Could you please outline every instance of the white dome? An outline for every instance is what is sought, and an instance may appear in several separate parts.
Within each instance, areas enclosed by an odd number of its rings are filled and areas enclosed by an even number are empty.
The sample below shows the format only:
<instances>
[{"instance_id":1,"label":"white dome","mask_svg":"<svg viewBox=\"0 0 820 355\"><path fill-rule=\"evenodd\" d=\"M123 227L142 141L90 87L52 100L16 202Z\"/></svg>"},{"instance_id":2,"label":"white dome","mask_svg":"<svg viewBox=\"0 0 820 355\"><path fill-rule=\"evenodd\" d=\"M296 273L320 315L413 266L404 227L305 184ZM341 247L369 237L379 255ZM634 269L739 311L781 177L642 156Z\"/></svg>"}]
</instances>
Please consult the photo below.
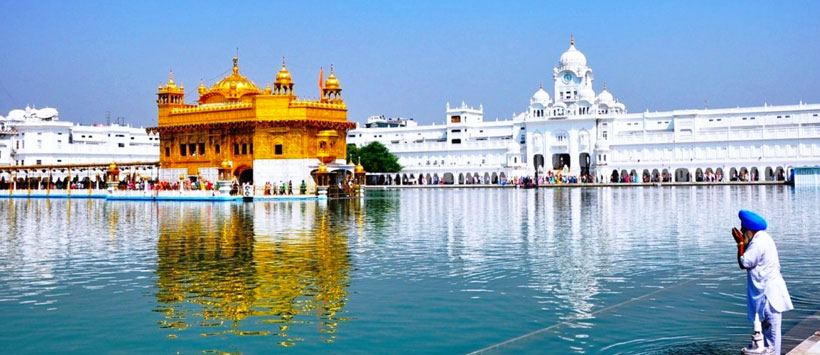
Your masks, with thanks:
<instances>
[{"instance_id":1,"label":"white dome","mask_svg":"<svg viewBox=\"0 0 820 355\"><path fill-rule=\"evenodd\" d=\"M550 96L549 95L543 88L539 88L538 91L536 91L532 97L532 102L537 103L539 103L545 106L549 104L550 100Z\"/></svg>"},{"instance_id":2,"label":"white dome","mask_svg":"<svg viewBox=\"0 0 820 355\"><path fill-rule=\"evenodd\" d=\"M42 118L40 119L55 118L59 115L57 110L53 108L47 107L48 108L39 109L37 112L37 117Z\"/></svg>"},{"instance_id":3,"label":"white dome","mask_svg":"<svg viewBox=\"0 0 820 355\"><path fill-rule=\"evenodd\" d=\"M593 89L590 87L585 87L583 88L582 88L579 94L579 100L584 100L589 102L593 102L595 98L595 94Z\"/></svg>"},{"instance_id":4,"label":"white dome","mask_svg":"<svg viewBox=\"0 0 820 355\"><path fill-rule=\"evenodd\" d=\"M9 120L22 121L25 119L25 111L21 109L17 109L10 111L7 117Z\"/></svg>"},{"instance_id":5,"label":"white dome","mask_svg":"<svg viewBox=\"0 0 820 355\"><path fill-rule=\"evenodd\" d=\"M613 102L614 98L612 94L611 94L605 87L599 95L598 95L597 99L599 103L606 103L608 104Z\"/></svg>"},{"instance_id":6,"label":"white dome","mask_svg":"<svg viewBox=\"0 0 820 355\"><path fill-rule=\"evenodd\" d=\"M520 154L521 150L521 149L520 145L513 140L508 145L507 153L510 154Z\"/></svg>"},{"instance_id":7,"label":"white dome","mask_svg":"<svg viewBox=\"0 0 820 355\"><path fill-rule=\"evenodd\" d=\"M586 66L587 62L585 55L579 51L575 47L572 43L568 50L564 52L561 56L559 60L559 67L579 67Z\"/></svg>"}]
</instances>

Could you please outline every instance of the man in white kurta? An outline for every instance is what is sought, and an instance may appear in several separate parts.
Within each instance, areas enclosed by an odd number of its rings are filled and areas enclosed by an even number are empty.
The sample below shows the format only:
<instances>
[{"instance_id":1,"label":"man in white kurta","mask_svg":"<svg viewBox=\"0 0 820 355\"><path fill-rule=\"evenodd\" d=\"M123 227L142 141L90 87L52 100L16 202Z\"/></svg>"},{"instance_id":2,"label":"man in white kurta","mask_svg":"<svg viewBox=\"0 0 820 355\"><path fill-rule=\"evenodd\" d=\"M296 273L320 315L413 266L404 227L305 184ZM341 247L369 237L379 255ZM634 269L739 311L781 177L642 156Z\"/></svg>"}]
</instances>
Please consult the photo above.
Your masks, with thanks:
<instances>
[{"instance_id":1,"label":"man in white kurta","mask_svg":"<svg viewBox=\"0 0 820 355\"><path fill-rule=\"evenodd\" d=\"M740 214L742 225L741 231L745 238L746 249L739 258L740 266L747 270L747 312L749 320L753 322L757 313L763 326L764 340L765 346L773 348L776 354L781 354L781 313L792 310L793 306L784 280L780 272L779 256L774 242L771 236L766 232L766 222L762 217L749 211L742 210Z\"/></svg>"}]
</instances>

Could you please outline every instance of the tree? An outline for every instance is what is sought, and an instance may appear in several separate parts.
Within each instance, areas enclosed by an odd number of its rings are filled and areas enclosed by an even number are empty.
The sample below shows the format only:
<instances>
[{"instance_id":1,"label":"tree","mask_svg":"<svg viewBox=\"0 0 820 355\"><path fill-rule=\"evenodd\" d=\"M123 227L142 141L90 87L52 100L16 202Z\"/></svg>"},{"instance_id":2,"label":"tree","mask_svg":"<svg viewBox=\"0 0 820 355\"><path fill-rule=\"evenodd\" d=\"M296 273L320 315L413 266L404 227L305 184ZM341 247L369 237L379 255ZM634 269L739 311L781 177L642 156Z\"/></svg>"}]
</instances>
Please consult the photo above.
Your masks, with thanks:
<instances>
[{"instance_id":1,"label":"tree","mask_svg":"<svg viewBox=\"0 0 820 355\"><path fill-rule=\"evenodd\" d=\"M360 148L350 143L347 148L347 159L348 163L354 164L360 161L366 171L371 172L380 172L393 173L401 171L402 167L398 162L398 158L388 150L385 146L378 142L372 142Z\"/></svg>"},{"instance_id":2,"label":"tree","mask_svg":"<svg viewBox=\"0 0 820 355\"><path fill-rule=\"evenodd\" d=\"M356 164L358 161L358 159L360 152L359 148L354 144L347 144L347 153L346 160L348 164Z\"/></svg>"}]
</instances>

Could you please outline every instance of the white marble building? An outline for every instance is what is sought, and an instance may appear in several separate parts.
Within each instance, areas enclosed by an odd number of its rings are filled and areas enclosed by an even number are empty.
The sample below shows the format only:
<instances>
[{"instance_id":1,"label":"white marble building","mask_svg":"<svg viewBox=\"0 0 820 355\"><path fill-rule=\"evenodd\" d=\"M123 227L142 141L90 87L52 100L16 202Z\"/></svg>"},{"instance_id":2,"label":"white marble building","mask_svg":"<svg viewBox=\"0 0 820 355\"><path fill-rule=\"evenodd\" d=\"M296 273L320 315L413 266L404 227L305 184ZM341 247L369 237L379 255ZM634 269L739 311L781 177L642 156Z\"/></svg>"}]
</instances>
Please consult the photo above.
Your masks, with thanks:
<instances>
[{"instance_id":1,"label":"white marble building","mask_svg":"<svg viewBox=\"0 0 820 355\"><path fill-rule=\"evenodd\" d=\"M408 127L361 128L348 132L348 143L361 146L373 141L381 142L397 155L404 169L399 175L402 181L419 183L444 178L447 183L496 183L499 177L532 176L554 170L566 171L572 176L592 175L599 181L699 181L709 179L777 180L787 178L792 167L820 165L820 104L806 104L719 109L702 109L631 113L605 87L596 94L593 85L594 77L585 57L575 46L572 38L569 47L561 56L553 72L553 96L541 87L534 93L525 111L504 121L483 121L483 107L476 109L463 105L453 108L447 105L445 125L420 125Z\"/></svg>"},{"instance_id":2,"label":"white marble building","mask_svg":"<svg viewBox=\"0 0 820 355\"><path fill-rule=\"evenodd\" d=\"M159 147L159 137L155 134L147 134L145 129L115 124L86 126L59 120L58 110L51 108L36 109L27 106L25 110L18 109L10 111L6 117L0 116L0 165L30 166L35 165L57 165L95 163L154 162L158 161Z\"/></svg>"},{"instance_id":3,"label":"white marble building","mask_svg":"<svg viewBox=\"0 0 820 355\"><path fill-rule=\"evenodd\" d=\"M483 121L483 107L476 108L470 107L464 103L454 108L448 103L446 107L445 125L422 125L395 127L359 128L348 132L347 143L362 146L374 141L379 141L400 158L399 162L403 167L401 174L388 177L391 182L398 180L408 183L430 183L442 180L449 184L453 183L457 184L498 181L514 174L522 175L526 173L521 147L525 136L520 122L510 120L498 121Z\"/></svg>"}]
</instances>

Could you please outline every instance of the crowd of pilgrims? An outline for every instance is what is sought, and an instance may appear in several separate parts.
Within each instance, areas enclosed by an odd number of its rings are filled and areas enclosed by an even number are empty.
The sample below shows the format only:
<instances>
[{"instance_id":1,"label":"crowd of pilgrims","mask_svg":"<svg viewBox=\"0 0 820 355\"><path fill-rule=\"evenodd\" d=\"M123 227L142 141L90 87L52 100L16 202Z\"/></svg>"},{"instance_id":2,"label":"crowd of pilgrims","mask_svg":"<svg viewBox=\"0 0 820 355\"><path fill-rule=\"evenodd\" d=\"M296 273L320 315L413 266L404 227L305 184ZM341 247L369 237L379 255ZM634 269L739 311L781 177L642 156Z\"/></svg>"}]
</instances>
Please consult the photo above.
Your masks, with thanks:
<instances>
[{"instance_id":1,"label":"crowd of pilgrims","mask_svg":"<svg viewBox=\"0 0 820 355\"><path fill-rule=\"evenodd\" d=\"M509 178L502 175L494 184L505 186L510 185L527 187L540 185L590 183L663 183L675 181L674 176L666 172L659 174L644 174L640 176L628 174L621 175L614 171L611 176L601 175L597 177L593 174L569 175L563 170L556 170L531 176L513 177ZM118 185L118 190L194 191L198 190L207 191L217 190L217 186L213 182L203 179L193 181L189 180L177 181L137 180L121 181ZM25 179L18 179L17 189L65 189L69 187L73 189L83 189L87 188L102 189L106 188L106 184L100 180L92 182L87 180L69 182L58 179L49 183L45 181L32 181L27 183ZM293 181L281 181L277 183L266 182L263 191L264 195L294 195ZM724 181L724 175L720 172L707 171L698 173L694 178L694 182L719 182ZM733 171L727 180L732 182L757 181L761 178L753 172L749 173L745 171L738 172ZM401 185L446 185L446 180L435 176L429 181L423 177L417 181L410 179L403 180ZM463 182L467 185L491 183L478 176ZM232 182L231 194L238 194L241 186L234 178ZM307 191L307 184L302 180L297 193L304 195ZM11 189L12 182L0 181L0 189ZM784 181L786 175L782 172L777 172L776 181Z\"/></svg>"}]
</instances>

